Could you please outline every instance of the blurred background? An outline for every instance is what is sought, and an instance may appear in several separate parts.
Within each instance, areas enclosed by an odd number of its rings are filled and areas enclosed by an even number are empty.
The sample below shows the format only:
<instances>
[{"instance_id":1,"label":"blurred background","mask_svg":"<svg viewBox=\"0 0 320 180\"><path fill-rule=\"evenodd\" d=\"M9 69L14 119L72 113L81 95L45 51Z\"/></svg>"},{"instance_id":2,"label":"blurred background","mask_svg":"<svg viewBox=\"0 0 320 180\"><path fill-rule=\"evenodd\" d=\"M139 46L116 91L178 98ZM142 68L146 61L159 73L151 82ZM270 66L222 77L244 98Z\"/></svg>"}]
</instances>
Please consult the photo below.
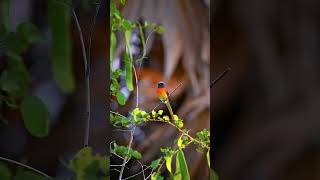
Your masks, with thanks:
<instances>
[{"instance_id":1,"label":"blurred background","mask_svg":"<svg viewBox=\"0 0 320 180\"><path fill-rule=\"evenodd\" d=\"M44 138L35 138L28 133L25 127L19 110L7 106L1 100L0 147L0 156L16 160L40 170L51 176L63 179L69 178L70 174L67 165L76 152L83 147L86 115L85 102L84 66L78 32L70 10L63 15L57 10L48 9L48 3L55 3L52 1L24 0L0 0L1 11L7 9L4 5L9 4L9 30L15 32L18 24L27 21L33 23L44 37L44 41L33 44L20 54L32 80L26 94L40 97L47 107L50 114L50 128L49 135ZM108 133L106 124L107 78L106 74L109 45L107 29L108 12L106 2L102 2L97 19L92 38L91 65L91 127L89 143L97 153L105 154L107 150L106 146ZM88 37L97 5L91 1L79 0L72 3L78 16L83 33L86 46L88 49ZM7 58L4 52L6 47L0 47L1 73L6 69ZM18 168L9 163L13 171ZM54 48L64 47L56 52ZM73 82L66 80L71 76ZM16 98L17 102L21 102L21 98ZM1 96L6 93L1 89ZM58 29L59 33L52 34ZM61 4L54 4L62 8ZM57 75L62 78L56 79ZM51 29L55 25L55 30Z\"/></svg>"},{"instance_id":2,"label":"blurred background","mask_svg":"<svg viewBox=\"0 0 320 180\"><path fill-rule=\"evenodd\" d=\"M305 179L312 180L320 179L320 172L319 135L320 122L318 117L320 101L319 86L320 78L319 70L320 66L319 55L320 50L319 37L319 1L307 0L288 1L262 0L216 0L213 14L210 19L214 23L212 28L213 52L211 67L211 75L212 79L227 68L231 67L232 71L211 90L211 108L213 127L213 165L223 180L289 180Z\"/></svg>"},{"instance_id":3,"label":"blurred background","mask_svg":"<svg viewBox=\"0 0 320 180\"><path fill-rule=\"evenodd\" d=\"M210 92L209 88L210 80L210 34L209 13L210 1L202 0L187 0L183 1L177 0L128 0L124 7L120 7L125 18L134 21L147 21L150 23L154 22L161 25L165 28L165 32L161 35L156 34L154 30L146 29L144 33L148 37L147 48L147 59L143 60L141 68L139 71L140 62L136 64L138 77L139 97L139 107L148 112L159 104L159 100L156 95L157 82L164 81L167 85L169 93L182 83L171 97L171 103L174 113L178 115L184 120L186 129L191 129L190 134L195 137L195 133L205 128L210 129L210 117L209 106ZM153 161L163 155L160 151L160 147L174 146L174 140L178 138L179 134L175 128L164 124L150 122L136 128L133 140L133 148L142 153L142 163L148 165ZM196 146L190 146L185 151L191 179L208 179L209 175L205 154L196 152ZM128 100L125 106L118 106L115 99L110 99L111 110L126 115L135 108L137 95L135 90L130 93L125 87L124 81L122 92L127 96ZM130 132L117 131L115 127L112 132L113 139L119 144L124 145L129 144ZM139 32L134 32L131 42L136 59L142 55L142 45L139 36ZM124 41L120 39L116 51L113 68L121 67L120 58L122 54ZM136 162L132 162L126 166L133 167L131 170L125 169L124 178L141 171L140 165ZM111 165L121 164L122 160L112 155L111 160ZM112 177L118 177L118 172L111 170ZM158 109L163 109L167 113L165 105L161 105ZM137 179L143 179L141 174Z\"/></svg>"}]
</instances>

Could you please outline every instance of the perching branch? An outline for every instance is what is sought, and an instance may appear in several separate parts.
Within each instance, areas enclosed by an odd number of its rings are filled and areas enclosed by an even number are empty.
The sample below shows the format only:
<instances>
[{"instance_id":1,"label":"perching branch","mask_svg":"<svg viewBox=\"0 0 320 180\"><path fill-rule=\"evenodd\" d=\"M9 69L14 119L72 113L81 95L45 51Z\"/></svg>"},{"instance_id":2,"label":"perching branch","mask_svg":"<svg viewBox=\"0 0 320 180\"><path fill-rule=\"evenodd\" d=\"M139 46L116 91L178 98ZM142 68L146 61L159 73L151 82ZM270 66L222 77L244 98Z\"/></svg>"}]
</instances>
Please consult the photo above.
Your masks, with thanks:
<instances>
[{"instance_id":1,"label":"perching branch","mask_svg":"<svg viewBox=\"0 0 320 180\"><path fill-rule=\"evenodd\" d=\"M206 149L210 150L210 147L205 145L200 141L194 138L190 135L181 129L179 128L169 120L168 121L153 119L149 119L146 121L155 122L161 122L166 123L174 127L180 132L184 135L186 136L192 141L198 144L203 145Z\"/></svg>"}]
</instances>

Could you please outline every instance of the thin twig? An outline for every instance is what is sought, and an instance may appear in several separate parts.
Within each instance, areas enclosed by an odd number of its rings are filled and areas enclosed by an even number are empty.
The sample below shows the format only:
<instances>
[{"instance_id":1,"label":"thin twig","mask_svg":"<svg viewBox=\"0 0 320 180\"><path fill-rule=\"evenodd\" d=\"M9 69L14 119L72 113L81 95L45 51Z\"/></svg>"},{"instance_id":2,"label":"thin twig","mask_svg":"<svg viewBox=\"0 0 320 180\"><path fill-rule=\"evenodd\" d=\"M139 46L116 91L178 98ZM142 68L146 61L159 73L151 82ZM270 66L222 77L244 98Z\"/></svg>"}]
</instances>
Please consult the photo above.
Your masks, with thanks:
<instances>
[{"instance_id":1,"label":"thin twig","mask_svg":"<svg viewBox=\"0 0 320 180\"><path fill-rule=\"evenodd\" d=\"M85 87L86 95L86 117L87 117L86 121L86 125L84 142L84 146L88 146L89 142L90 126L91 113L90 94L90 66L88 65L88 61L86 51L84 42L83 38L83 34L81 28L76 14L74 9L72 7L72 12L79 32L80 42L81 40L82 53L84 62L85 70L85 79L86 89Z\"/></svg>"},{"instance_id":2,"label":"thin twig","mask_svg":"<svg viewBox=\"0 0 320 180\"><path fill-rule=\"evenodd\" d=\"M91 25L90 33L89 38L88 54L88 63L90 67L91 62L90 64L91 60L91 48L93 36L95 26L96 22L96 19L99 13L100 6L101 2L100 1L96 3L96 9L92 24ZM90 68L89 69L90 71Z\"/></svg>"},{"instance_id":3,"label":"thin twig","mask_svg":"<svg viewBox=\"0 0 320 180\"><path fill-rule=\"evenodd\" d=\"M111 111L109 112L120 116L121 116L125 118L128 118L123 115L113 111Z\"/></svg>"},{"instance_id":4,"label":"thin twig","mask_svg":"<svg viewBox=\"0 0 320 180\"><path fill-rule=\"evenodd\" d=\"M43 172L41 172L41 171L29 166L22 163L18 162L17 161L2 157L0 157L0 160L6 161L11 163L16 164L23 167L33 171L37 173L42 175L43 176L53 180L54 178L51 177Z\"/></svg>"},{"instance_id":5,"label":"thin twig","mask_svg":"<svg viewBox=\"0 0 320 180\"><path fill-rule=\"evenodd\" d=\"M138 78L136 70L134 65L133 63L133 68L135 76L136 86L136 108L140 107L139 106L139 91Z\"/></svg>"},{"instance_id":6,"label":"thin twig","mask_svg":"<svg viewBox=\"0 0 320 180\"><path fill-rule=\"evenodd\" d=\"M123 163L120 171L119 180L121 180L123 175L124 168L127 162L127 161L129 158L130 157L126 156L123 161ZM127 154L129 154L133 140L133 138L134 132L136 127L134 126L131 132L130 137L130 141L128 146L128 150Z\"/></svg>"},{"instance_id":7,"label":"thin twig","mask_svg":"<svg viewBox=\"0 0 320 180\"><path fill-rule=\"evenodd\" d=\"M143 168L142 166L142 171L139 172L126 178L125 178L121 180L126 180L136 176L142 173L144 173L145 170L150 169L149 165L148 167L143 169Z\"/></svg>"},{"instance_id":8,"label":"thin twig","mask_svg":"<svg viewBox=\"0 0 320 180\"><path fill-rule=\"evenodd\" d=\"M167 121L160 120L154 119L148 119L148 121L155 122L161 122L166 123L174 127L180 132L184 135L186 135L189 139L190 137L190 140L197 143L198 144L203 145L206 149L210 150L210 147L209 147L205 145L200 141L194 138L190 135L179 128L175 127L177 126L171 122L169 121L171 120Z\"/></svg>"},{"instance_id":9,"label":"thin twig","mask_svg":"<svg viewBox=\"0 0 320 180\"><path fill-rule=\"evenodd\" d=\"M211 88L220 80L230 71L231 71L231 68L228 67L225 71L218 76L215 80L211 82L210 87Z\"/></svg>"}]
</instances>

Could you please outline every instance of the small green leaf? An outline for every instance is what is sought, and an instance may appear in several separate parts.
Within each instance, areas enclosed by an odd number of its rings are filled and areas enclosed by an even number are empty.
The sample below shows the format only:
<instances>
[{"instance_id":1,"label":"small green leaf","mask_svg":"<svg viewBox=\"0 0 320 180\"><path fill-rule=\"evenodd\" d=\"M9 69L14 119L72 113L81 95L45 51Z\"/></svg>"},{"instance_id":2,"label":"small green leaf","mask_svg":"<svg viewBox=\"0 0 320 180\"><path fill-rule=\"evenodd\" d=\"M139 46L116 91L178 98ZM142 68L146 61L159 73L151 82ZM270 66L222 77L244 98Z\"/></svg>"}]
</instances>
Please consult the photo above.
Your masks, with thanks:
<instances>
[{"instance_id":1,"label":"small green leaf","mask_svg":"<svg viewBox=\"0 0 320 180\"><path fill-rule=\"evenodd\" d=\"M162 115L163 114L163 110L159 110L158 113L158 115Z\"/></svg>"},{"instance_id":2,"label":"small green leaf","mask_svg":"<svg viewBox=\"0 0 320 180\"><path fill-rule=\"evenodd\" d=\"M121 91L118 91L116 96L117 98L118 103L121 105L125 105L126 99L124 95Z\"/></svg>"},{"instance_id":3,"label":"small green leaf","mask_svg":"<svg viewBox=\"0 0 320 180\"><path fill-rule=\"evenodd\" d=\"M48 0L48 19L52 37L51 54L51 60L53 71L53 75L55 80L62 91L66 93L70 93L74 91L75 87L75 82L73 73L72 52L71 29L71 19L70 12L70 8L61 3L55 0Z\"/></svg>"},{"instance_id":4,"label":"small green leaf","mask_svg":"<svg viewBox=\"0 0 320 180\"><path fill-rule=\"evenodd\" d=\"M9 169L6 164L5 164L1 162L0 163L0 179L3 180L11 180L11 173Z\"/></svg>"},{"instance_id":5,"label":"small green leaf","mask_svg":"<svg viewBox=\"0 0 320 180\"><path fill-rule=\"evenodd\" d=\"M150 166L152 169L153 170L155 170L159 165L161 161L161 158L158 159L153 161L152 162Z\"/></svg>"},{"instance_id":6,"label":"small green leaf","mask_svg":"<svg viewBox=\"0 0 320 180\"><path fill-rule=\"evenodd\" d=\"M165 30L163 26L158 26L156 29L156 30L158 34L162 34L166 31Z\"/></svg>"},{"instance_id":7,"label":"small green leaf","mask_svg":"<svg viewBox=\"0 0 320 180\"><path fill-rule=\"evenodd\" d=\"M129 33L130 31L130 36L128 33L128 38L130 38L131 34L132 26L131 22L129 20L125 20L124 19L123 24L124 29L128 31Z\"/></svg>"},{"instance_id":8,"label":"small green leaf","mask_svg":"<svg viewBox=\"0 0 320 180\"><path fill-rule=\"evenodd\" d=\"M21 104L20 108L24 122L26 128L30 133L32 135L36 137L44 137L48 135L49 133L49 113L46 106L42 101L41 99L35 96L29 96L24 98Z\"/></svg>"},{"instance_id":9,"label":"small green leaf","mask_svg":"<svg viewBox=\"0 0 320 180\"><path fill-rule=\"evenodd\" d=\"M185 180L190 180L190 178L187 165L183 151L180 148L179 150L176 157L176 171L174 175L174 179Z\"/></svg>"},{"instance_id":10,"label":"small green leaf","mask_svg":"<svg viewBox=\"0 0 320 180\"><path fill-rule=\"evenodd\" d=\"M163 119L167 121L168 121L170 120L169 116L165 115L164 117L163 115Z\"/></svg>"},{"instance_id":11,"label":"small green leaf","mask_svg":"<svg viewBox=\"0 0 320 180\"><path fill-rule=\"evenodd\" d=\"M133 150L129 152L131 153L129 153L133 158L137 159L141 159L142 156L138 151L130 149L131 150Z\"/></svg>"},{"instance_id":12,"label":"small green leaf","mask_svg":"<svg viewBox=\"0 0 320 180\"><path fill-rule=\"evenodd\" d=\"M155 118L156 116L156 111L154 110L152 110L151 114L153 115L151 116Z\"/></svg>"},{"instance_id":13,"label":"small green leaf","mask_svg":"<svg viewBox=\"0 0 320 180\"><path fill-rule=\"evenodd\" d=\"M115 143L112 143L112 151L118 155L122 157L132 157L136 159L141 159L142 156L141 153L136 150L135 150L131 148L130 149L126 146L120 146Z\"/></svg>"}]
</instances>

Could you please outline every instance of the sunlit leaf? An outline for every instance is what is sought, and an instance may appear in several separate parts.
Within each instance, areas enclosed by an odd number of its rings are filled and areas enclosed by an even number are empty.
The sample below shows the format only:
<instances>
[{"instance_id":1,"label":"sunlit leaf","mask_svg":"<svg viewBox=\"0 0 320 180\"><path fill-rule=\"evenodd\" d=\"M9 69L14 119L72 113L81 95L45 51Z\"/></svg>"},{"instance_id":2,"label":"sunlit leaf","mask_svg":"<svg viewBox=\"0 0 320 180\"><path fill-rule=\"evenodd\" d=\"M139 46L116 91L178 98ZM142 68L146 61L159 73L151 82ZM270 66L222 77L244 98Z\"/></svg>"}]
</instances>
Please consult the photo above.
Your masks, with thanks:
<instances>
[{"instance_id":1,"label":"sunlit leaf","mask_svg":"<svg viewBox=\"0 0 320 180\"><path fill-rule=\"evenodd\" d=\"M150 166L152 169L153 170L155 170L159 165L161 161L161 158L153 161L152 162Z\"/></svg>"},{"instance_id":2,"label":"sunlit leaf","mask_svg":"<svg viewBox=\"0 0 320 180\"><path fill-rule=\"evenodd\" d=\"M49 113L46 106L42 101L41 99L35 96L28 96L23 99L20 108L24 122L26 128L30 133L32 135L36 137L44 137L48 135L49 133Z\"/></svg>"},{"instance_id":3,"label":"sunlit leaf","mask_svg":"<svg viewBox=\"0 0 320 180\"><path fill-rule=\"evenodd\" d=\"M118 103L121 105L125 105L126 99L126 98L122 92L120 91L118 91L116 95Z\"/></svg>"},{"instance_id":4,"label":"sunlit leaf","mask_svg":"<svg viewBox=\"0 0 320 180\"><path fill-rule=\"evenodd\" d=\"M187 165L183 151L180 148L176 156L176 171L174 175L174 179L181 180L190 180L190 178Z\"/></svg>"},{"instance_id":5,"label":"sunlit leaf","mask_svg":"<svg viewBox=\"0 0 320 180\"><path fill-rule=\"evenodd\" d=\"M105 156L95 155L93 155L91 147L85 147L78 152L71 161L70 164L71 169L73 170L76 175L76 179L79 180L86 180L90 179L95 180L101 179L99 177L100 172L102 172L104 177L107 175L109 168L107 164L104 164L109 162L109 158Z\"/></svg>"}]
</instances>

